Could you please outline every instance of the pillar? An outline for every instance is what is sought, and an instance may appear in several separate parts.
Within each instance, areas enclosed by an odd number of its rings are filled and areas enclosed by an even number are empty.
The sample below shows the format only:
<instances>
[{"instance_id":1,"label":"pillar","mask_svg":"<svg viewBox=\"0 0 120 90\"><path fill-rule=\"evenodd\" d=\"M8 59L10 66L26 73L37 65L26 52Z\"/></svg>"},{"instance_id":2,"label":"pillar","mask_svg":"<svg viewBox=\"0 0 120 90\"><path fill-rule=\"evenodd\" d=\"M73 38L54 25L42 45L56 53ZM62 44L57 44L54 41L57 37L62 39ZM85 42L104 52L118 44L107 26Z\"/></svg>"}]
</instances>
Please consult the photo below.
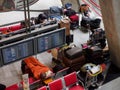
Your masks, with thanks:
<instances>
[{"instance_id":1,"label":"pillar","mask_svg":"<svg viewBox=\"0 0 120 90\"><path fill-rule=\"evenodd\" d=\"M120 0L99 0L100 5L101 9L102 16L104 24L106 35L108 41L109 51L110 49L111 58L112 62L118 67L120 68Z\"/></svg>"}]
</instances>

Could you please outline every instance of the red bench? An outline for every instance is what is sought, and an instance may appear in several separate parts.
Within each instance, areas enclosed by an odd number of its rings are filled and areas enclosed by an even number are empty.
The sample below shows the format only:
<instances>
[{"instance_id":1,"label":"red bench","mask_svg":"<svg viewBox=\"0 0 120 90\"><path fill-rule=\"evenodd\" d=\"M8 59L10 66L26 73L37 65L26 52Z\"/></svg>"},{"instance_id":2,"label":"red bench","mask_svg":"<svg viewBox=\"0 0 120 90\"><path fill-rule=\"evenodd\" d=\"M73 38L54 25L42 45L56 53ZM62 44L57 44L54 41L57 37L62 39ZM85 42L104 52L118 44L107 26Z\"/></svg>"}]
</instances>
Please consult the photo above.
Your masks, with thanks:
<instances>
[{"instance_id":1,"label":"red bench","mask_svg":"<svg viewBox=\"0 0 120 90\"><path fill-rule=\"evenodd\" d=\"M23 27L19 24L16 25L3 27L0 28L0 32L3 34L9 34L7 33L14 31L19 30Z\"/></svg>"},{"instance_id":2,"label":"red bench","mask_svg":"<svg viewBox=\"0 0 120 90\"><path fill-rule=\"evenodd\" d=\"M20 30L22 28L20 24L16 25L14 25L9 27L10 30L13 31Z\"/></svg>"}]
</instances>

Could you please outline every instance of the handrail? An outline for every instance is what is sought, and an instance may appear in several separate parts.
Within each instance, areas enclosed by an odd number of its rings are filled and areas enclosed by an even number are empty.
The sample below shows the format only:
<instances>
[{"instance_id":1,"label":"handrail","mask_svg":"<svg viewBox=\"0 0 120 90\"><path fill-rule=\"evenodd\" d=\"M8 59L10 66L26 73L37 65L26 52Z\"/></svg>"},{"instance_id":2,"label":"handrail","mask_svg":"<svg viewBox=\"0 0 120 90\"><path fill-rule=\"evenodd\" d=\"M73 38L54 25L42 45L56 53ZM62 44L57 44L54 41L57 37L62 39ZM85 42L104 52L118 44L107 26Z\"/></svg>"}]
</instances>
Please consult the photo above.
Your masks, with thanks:
<instances>
[{"instance_id":1,"label":"handrail","mask_svg":"<svg viewBox=\"0 0 120 90\"><path fill-rule=\"evenodd\" d=\"M2 27L12 25L19 23L25 20L21 20L19 21L18 21L11 23L6 24L2 25L0 25L0 27Z\"/></svg>"},{"instance_id":2,"label":"handrail","mask_svg":"<svg viewBox=\"0 0 120 90\"><path fill-rule=\"evenodd\" d=\"M54 25L50 25L37 29L38 30L34 30L30 33L25 33L27 32L20 34L19 34L6 38L5 38L1 40L0 41L1 45L8 44L19 40L23 39L27 37L31 37L39 34L47 32L51 30L54 30L58 28L58 24L52 24Z\"/></svg>"},{"instance_id":3,"label":"handrail","mask_svg":"<svg viewBox=\"0 0 120 90\"><path fill-rule=\"evenodd\" d=\"M15 22L2 25L0 25L0 27L8 26L11 25L19 23L23 21L26 21L24 20L20 20ZM49 14L49 9L45 9L47 10L30 10L30 12L43 12ZM25 11L23 10L13 10L16 11ZM26 11L27 11L27 10L26 9Z\"/></svg>"}]
</instances>

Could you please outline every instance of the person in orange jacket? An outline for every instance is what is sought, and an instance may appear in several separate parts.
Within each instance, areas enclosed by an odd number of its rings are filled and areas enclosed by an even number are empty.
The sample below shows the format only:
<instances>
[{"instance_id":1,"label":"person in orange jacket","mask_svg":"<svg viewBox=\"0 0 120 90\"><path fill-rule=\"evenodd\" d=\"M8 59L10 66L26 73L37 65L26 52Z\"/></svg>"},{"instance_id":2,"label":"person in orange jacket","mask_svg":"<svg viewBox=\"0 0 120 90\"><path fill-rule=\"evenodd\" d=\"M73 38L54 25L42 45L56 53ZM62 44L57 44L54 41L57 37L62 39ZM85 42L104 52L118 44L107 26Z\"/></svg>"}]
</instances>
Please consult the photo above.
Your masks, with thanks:
<instances>
[{"instance_id":1,"label":"person in orange jacket","mask_svg":"<svg viewBox=\"0 0 120 90\"><path fill-rule=\"evenodd\" d=\"M38 61L39 60L31 56L29 57L24 59L24 61L30 69L32 72L35 79L40 79L42 73L44 76L45 74L44 78L46 78L50 76L51 74L52 76L52 72L50 68L44 65Z\"/></svg>"}]
</instances>

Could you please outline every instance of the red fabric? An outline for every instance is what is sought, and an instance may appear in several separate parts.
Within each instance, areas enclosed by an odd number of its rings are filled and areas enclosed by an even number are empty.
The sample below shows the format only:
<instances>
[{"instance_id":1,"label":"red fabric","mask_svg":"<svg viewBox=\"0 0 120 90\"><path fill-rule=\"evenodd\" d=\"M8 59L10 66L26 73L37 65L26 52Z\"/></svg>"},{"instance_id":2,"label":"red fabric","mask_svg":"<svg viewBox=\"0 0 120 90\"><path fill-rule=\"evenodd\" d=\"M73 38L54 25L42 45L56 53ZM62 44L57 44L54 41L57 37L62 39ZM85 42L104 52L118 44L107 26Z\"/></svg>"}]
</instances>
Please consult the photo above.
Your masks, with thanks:
<instances>
[{"instance_id":1,"label":"red fabric","mask_svg":"<svg viewBox=\"0 0 120 90\"><path fill-rule=\"evenodd\" d=\"M72 15L71 17L70 15L70 19L73 23L74 22L79 20L79 17L76 15Z\"/></svg>"},{"instance_id":2,"label":"red fabric","mask_svg":"<svg viewBox=\"0 0 120 90\"><path fill-rule=\"evenodd\" d=\"M62 90L63 89L62 80L61 78L55 80L54 81L49 83L48 85L49 85L50 90Z\"/></svg>"},{"instance_id":3,"label":"red fabric","mask_svg":"<svg viewBox=\"0 0 120 90\"><path fill-rule=\"evenodd\" d=\"M44 86L38 89L36 90L47 90L47 88L48 87Z\"/></svg>"},{"instance_id":4,"label":"red fabric","mask_svg":"<svg viewBox=\"0 0 120 90\"><path fill-rule=\"evenodd\" d=\"M102 67L102 71L105 71L106 67L106 64L102 63L104 64L99 65Z\"/></svg>"},{"instance_id":5,"label":"red fabric","mask_svg":"<svg viewBox=\"0 0 120 90\"><path fill-rule=\"evenodd\" d=\"M69 90L84 90L84 88L82 86L78 85L75 86L71 87L70 86Z\"/></svg>"},{"instance_id":6,"label":"red fabric","mask_svg":"<svg viewBox=\"0 0 120 90\"><path fill-rule=\"evenodd\" d=\"M31 56L32 57L29 57L23 60L25 61L25 62L32 72L34 76L34 78L39 79L40 78L40 74L43 73L48 72L46 71L50 70L50 68L46 66L41 63L35 58Z\"/></svg>"},{"instance_id":7,"label":"red fabric","mask_svg":"<svg viewBox=\"0 0 120 90\"><path fill-rule=\"evenodd\" d=\"M22 28L20 24L18 25L10 26L10 30L13 31L20 30Z\"/></svg>"},{"instance_id":8,"label":"red fabric","mask_svg":"<svg viewBox=\"0 0 120 90\"><path fill-rule=\"evenodd\" d=\"M8 30L8 27L2 27L1 29L0 27L0 31Z\"/></svg>"},{"instance_id":9,"label":"red fabric","mask_svg":"<svg viewBox=\"0 0 120 90\"><path fill-rule=\"evenodd\" d=\"M10 29L7 27L2 27L1 29L0 27L0 32L2 32L2 34L7 34L9 32L6 32Z\"/></svg>"}]
</instances>

